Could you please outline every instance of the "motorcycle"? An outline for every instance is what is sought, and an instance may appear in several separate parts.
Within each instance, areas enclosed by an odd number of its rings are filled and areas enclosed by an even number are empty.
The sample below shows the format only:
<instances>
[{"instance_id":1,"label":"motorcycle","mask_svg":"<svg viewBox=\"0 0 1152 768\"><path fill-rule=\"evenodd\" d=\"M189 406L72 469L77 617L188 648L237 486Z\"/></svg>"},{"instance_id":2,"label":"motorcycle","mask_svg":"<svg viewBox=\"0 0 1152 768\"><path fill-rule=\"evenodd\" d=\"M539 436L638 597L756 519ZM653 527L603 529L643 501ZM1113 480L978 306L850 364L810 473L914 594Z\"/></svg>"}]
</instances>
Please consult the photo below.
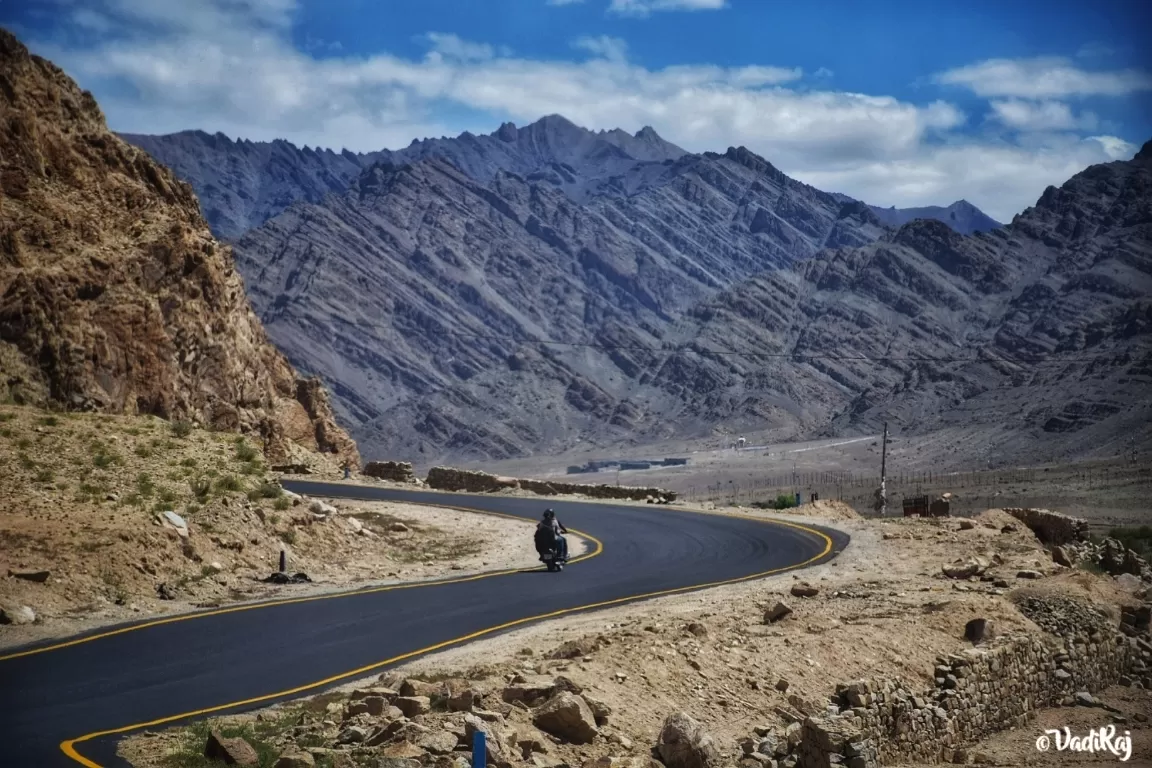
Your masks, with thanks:
<instances>
[{"instance_id":1,"label":"motorcycle","mask_svg":"<svg viewBox=\"0 0 1152 768\"><path fill-rule=\"evenodd\" d=\"M560 556L559 544L556 544L542 552L540 558L541 562L545 563L546 567L549 572L559 572L563 570L566 560Z\"/></svg>"}]
</instances>

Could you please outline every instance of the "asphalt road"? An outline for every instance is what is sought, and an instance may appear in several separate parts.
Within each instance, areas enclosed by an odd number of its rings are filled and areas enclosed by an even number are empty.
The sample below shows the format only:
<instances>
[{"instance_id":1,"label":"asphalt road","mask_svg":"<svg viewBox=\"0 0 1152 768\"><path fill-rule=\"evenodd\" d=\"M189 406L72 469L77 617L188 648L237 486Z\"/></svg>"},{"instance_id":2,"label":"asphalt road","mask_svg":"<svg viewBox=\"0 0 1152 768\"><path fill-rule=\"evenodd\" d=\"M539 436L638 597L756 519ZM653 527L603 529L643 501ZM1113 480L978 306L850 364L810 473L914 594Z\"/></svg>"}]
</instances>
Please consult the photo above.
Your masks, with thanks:
<instances>
[{"instance_id":1,"label":"asphalt road","mask_svg":"<svg viewBox=\"0 0 1152 768\"><path fill-rule=\"evenodd\" d=\"M241 711L308 694L382 670L424 652L512 629L551 614L590 610L671 591L683 591L826 561L848 544L843 532L688 512L665 506L621 506L530 498L461 495L306 482L284 482L288 489L318 497L364 498L440 504L535 518L549 505L567 527L587 533L604 544L601 552L554 574L541 570L529 536L524 541L526 570L291 602L268 603L231 611L210 611L166 623L142 622L74 637L71 645L43 645L0 652L0 764L8 768L36 768L125 765L115 756L116 740L132 730L169 725L208 714ZM290 599L294 587L285 586L283 595Z\"/></svg>"}]
</instances>

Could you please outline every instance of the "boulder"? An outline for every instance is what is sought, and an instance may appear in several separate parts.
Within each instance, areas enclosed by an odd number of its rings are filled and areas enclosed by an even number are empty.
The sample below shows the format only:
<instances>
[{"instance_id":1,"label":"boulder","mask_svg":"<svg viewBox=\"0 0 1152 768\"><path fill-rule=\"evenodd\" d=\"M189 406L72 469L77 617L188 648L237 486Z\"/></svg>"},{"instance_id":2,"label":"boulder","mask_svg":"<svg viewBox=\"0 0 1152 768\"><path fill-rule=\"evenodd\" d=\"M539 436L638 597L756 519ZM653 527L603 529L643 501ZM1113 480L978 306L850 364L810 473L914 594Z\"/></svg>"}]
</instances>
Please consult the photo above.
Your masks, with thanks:
<instances>
[{"instance_id":1,"label":"boulder","mask_svg":"<svg viewBox=\"0 0 1152 768\"><path fill-rule=\"evenodd\" d=\"M784 618L792 613L792 609L782 602L778 602L764 612L764 624L774 623Z\"/></svg>"},{"instance_id":2,"label":"boulder","mask_svg":"<svg viewBox=\"0 0 1152 768\"><path fill-rule=\"evenodd\" d=\"M402 712L405 716L410 718L422 714L429 712L431 708L431 702L428 696L399 696L391 703Z\"/></svg>"},{"instance_id":3,"label":"boulder","mask_svg":"<svg viewBox=\"0 0 1152 768\"><path fill-rule=\"evenodd\" d=\"M967 530L971 530L975 528L975 524L972 520L965 520L967 519L959 521L958 531L959 530L963 531Z\"/></svg>"},{"instance_id":4,"label":"boulder","mask_svg":"<svg viewBox=\"0 0 1152 768\"><path fill-rule=\"evenodd\" d=\"M350 718L360 714L366 714L378 717L382 716L387 705L386 700L380 696L368 696L350 703L347 710L347 717Z\"/></svg>"},{"instance_id":5,"label":"boulder","mask_svg":"<svg viewBox=\"0 0 1152 768\"><path fill-rule=\"evenodd\" d=\"M28 606L5 606L0 608L0 625L25 625L34 623L36 620L36 615L32 608Z\"/></svg>"},{"instance_id":6,"label":"boulder","mask_svg":"<svg viewBox=\"0 0 1152 768\"><path fill-rule=\"evenodd\" d=\"M966 623L964 636L967 641L977 644L992 639L995 635L994 625L991 620L983 618L978 618L970 620Z\"/></svg>"},{"instance_id":7,"label":"boulder","mask_svg":"<svg viewBox=\"0 0 1152 768\"><path fill-rule=\"evenodd\" d=\"M254 767L259 765L259 757L252 745L242 738L226 738L213 729L205 743L204 756L210 760L221 762L227 765L234 765L248 767Z\"/></svg>"},{"instance_id":8,"label":"boulder","mask_svg":"<svg viewBox=\"0 0 1152 768\"><path fill-rule=\"evenodd\" d=\"M328 516L337 514L338 510L331 505L317 499L313 499L309 505L309 511L315 514Z\"/></svg>"},{"instance_id":9,"label":"boulder","mask_svg":"<svg viewBox=\"0 0 1152 768\"><path fill-rule=\"evenodd\" d=\"M458 744L458 739L455 733L441 729L434 729L418 737L415 743L418 747L431 754L444 755L452 753Z\"/></svg>"},{"instance_id":10,"label":"boulder","mask_svg":"<svg viewBox=\"0 0 1152 768\"><path fill-rule=\"evenodd\" d=\"M482 695L479 690L472 688L465 688L456 690L450 690L446 701L447 707L450 712L471 712L481 700Z\"/></svg>"},{"instance_id":11,"label":"boulder","mask_svg":"<svg viewBox=\"0 0 1152 768\"><path fill-rule=\"evenodd\" d=\"M558 689L553 681L539 681L531 682L527 681L506 687L502 692L501 699L507 703L521 702L532 706L549 698Z\"/></svg>"},{"instance_id":12,"label":"boulder","mask_svg":"<svg viewBox=\"0 0 1152 768\"><path fill-rule=\"evenodd\" d=\"M311 753L294 751L280 755L274 764L274 768L315 768L316 763Z\"/></svg>"},{"instance_id":13,"label":"boulder","mask_svg":"<svg viewBox=\"0 0 1152 768\"><path fill-rule=\"evenodd\" d=\"M793 596L807 598L816 596L819 592L819 588L812 585L806 582L798 582L792 586L790 591Z\"/></svg>"},{"instance_id":14,"label":"boulder","mask_svg":"<svg viewBox=\"0 0 1152 768\"><path fill-rule=\"evenodd\" d=\"M179 515L172 511L164 511L157 514L156 518L159 523L176 531L179 536L186 539L189 535L189 531L186 521Z\"/></svg>"},{"instance_id":15,"label":"boulder","mask_svg":"<svg viewBox=\"0 0 1152 768\"><path fill-rule=\"evenodd\" d=\"M355 744L363 742L368 738L368 732L365 728L358 726L351 726L338 733L336 744Z\"/></svg>"},{"instance_id":16,"label":"boulder","mask_svg":"<svg viewBox=\"0 0 1152 768\"><path fill-rule=\"evenodd\" d=\"M958 560L950 564L943 566L942 571L946 577L956 579L966 579L983 573L988 565L976 559L968 559L966 560Z\"/></svg>"},{"instance_id":17,"label":"boulder","mask_svg":"<svg viewBox=\"0 0 1152 768\"><path fill-rule=\"evenodd\" d=\"M1031 580L1043 578L1044 574L1038 571L1032 570L1022 570L1017 573L1017 579L1029 579Z\"/></svg>"},{"instance_id":18,"label":"boulder","mask_svg":"<svg viewBox=\"0 0 1152 768\"><path fill-rule=\"evenodd\" d=\"M608 720L612 713L612 709L600 699L589 693L583 693L582 696L592 712L597 726L603 726L607 724Z\"/></svg>"},{"instance_id":19,"label":"boulder","mask_svg":"<svg viewBox=\"0 0 1152 768\"><path fill-rule=\"evenodd\" d=\"M399 687L399 692L400 696L408 697L421 696L432 698L441 694L443 690L443 685L439 683L433 683L409 678L404 680Z\"/></svg>"},{"instance_id":20,"label":"boulder","mask_svg":"<svg viewBox=\"0 0 1152 768\"><path fill-rule=\"evenodd\" d=\"M598 733L593 713L584 699L577 695L566 691L558 693L536 710L533 717L534 724L544 731L573 744L590 744Z\"/></svg>"},{"instance_id":21,"label":"boulder","mask_svg":"<svg viewBox=\"0 0 1152 768\"><path fill-rule=\"evenodd\" d=\"M464 718L465 734L467 742L470 746L477 731L484 733L486 742L486 759L487 765L501 766L509 764L515 756L501 737L494 724L485 721L473 714L466 714Z\"/></svg>"},{"instance_id":22,"label":"boulder","mask_svg":"<svg viewBox=\"0 0 1152 768\"><path fill-rule=\"evenodd\" d=\"M1073 567L1075 563L1075 559L1072 554L1069 548L1062 546L1055 546L1052 551L1052 559L1056 564L1067 567Z\"/></svg>"},{"instance_id":23,"label":"boulder","mask_svg":"<svg viewBox=\"0 0 1152 768\"><path fill-rule=\"evenodd\" d=\"M684 712L677 712L667 717L662 726L657 745L657 751L666 768L717 768L721 762L721 757L713 739L702 727L699 723Z\"/></svg>"}]
</instances>

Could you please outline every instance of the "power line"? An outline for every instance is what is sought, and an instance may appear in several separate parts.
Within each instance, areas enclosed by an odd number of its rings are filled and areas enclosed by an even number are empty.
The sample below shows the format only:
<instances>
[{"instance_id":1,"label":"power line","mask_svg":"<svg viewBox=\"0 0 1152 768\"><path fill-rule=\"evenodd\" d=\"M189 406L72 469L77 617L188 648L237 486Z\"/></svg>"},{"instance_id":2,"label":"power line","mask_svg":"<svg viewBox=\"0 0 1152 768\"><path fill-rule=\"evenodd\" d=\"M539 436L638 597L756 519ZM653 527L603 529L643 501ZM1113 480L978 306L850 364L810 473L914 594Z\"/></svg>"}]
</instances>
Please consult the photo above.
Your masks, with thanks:
<instances>
[{"instance_id":1,"label":"power line","mask_svg":"<svg viewBox=\"0 0 1152 768\"><path fill-rule=\"evenodd\" d=\"M819 360L885 362L889 361L946 363L951 362L978 363L1002 363L1032 366L1049 363L1090 363L1114 359L1129 353L1122 352L1107 356L1103 355L1088 357L1050 357L1036 361L1015 361L1004 358L972 357L940 357L873 355L839 355L786 352L781 353L691 349L690 343L664 348L656 348L647 346L539 339L523 337L484 335L439 329L440 335L522 345L533 344L604 350L622 350L644 352L652 354L671 354L682 351L691 350L703 354L740 357L803 360Z\"/></svg>"}]
</instances>

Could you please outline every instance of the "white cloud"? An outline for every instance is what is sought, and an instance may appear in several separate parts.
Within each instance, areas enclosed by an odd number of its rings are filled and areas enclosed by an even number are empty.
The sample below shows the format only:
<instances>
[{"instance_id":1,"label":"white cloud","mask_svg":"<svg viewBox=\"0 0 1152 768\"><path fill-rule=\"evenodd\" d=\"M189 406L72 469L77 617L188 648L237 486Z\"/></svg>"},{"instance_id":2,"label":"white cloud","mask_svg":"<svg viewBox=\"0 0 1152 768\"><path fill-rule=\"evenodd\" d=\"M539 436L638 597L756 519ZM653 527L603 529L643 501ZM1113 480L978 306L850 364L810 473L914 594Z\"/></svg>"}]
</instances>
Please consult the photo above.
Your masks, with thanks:
<instances>
[{"instance_id":1,"label":"white cloud","mask_svg":"<svg viewBox=\"0 0 1152 768\"><path fill-rule=\"evenodd\" d=\"M1082 141L1046 131L1020 133L1016 139L961 139L954 130L967 122L964 113L945 101L917 105L888 96L834 91L826 82L814 90L799 68L690 65L651 69L627 61L624 41L609 37L587 38L574 43L594 56L586 61L541 60L514 56L509 51L438 32L421 38L432 48L424 57L404 58L383 52L365 56L329 55L318 59L293 47L288 32L293 9L289 0L183 0L179 5L139 0L86 1L87 10L117 20L116 32L104 37L86 34L90 47L78 49L33 43L33 48L61 66L96 94L114 130L161 134L193 128L256 140L287 139L298 144L364 151L407 146L413 138L491 132L505 119L525 123L556 112L587 128L637 130L647 124L688 151L722 151L729 146L745 145L788 173L827 191L843 192L879 205L945 204L963 196L1003 221L1035 200L1048 184L1058 184L1084 167L1128 151L1120 139L1103 137Z\"/></svg>"},{"instance_id":2,"label":"white cloud","mask_svg":"<svg viewBox=\"0 0 1152 768\"><path fill-rule=\"evenodd\" d=\"M586 51L598 57L613 61L624 61L627 57L627 43L623 39L604 35L597 37L581 37L573 41L573 46Z\"/></svg>"},{"instance_id":3,"label":"white cloud","mask_svg":"<svg viewBox=\"0 0 1152 768\"><path fill-rule=\"evenodd\" d=\"M1152 89L1152 74L1134 69L1091 72L1077 67L1067 59L1056 57L1039 57L1028 59L991 59L971 65L949 70L936 76L936 83L963 86L984 97L1019 97L1035 99L1064 98L1078 96L1121 96Z\"/></svg>"},{"instance_id":4,"label":"white cloud","mask_svg":"<svg viewBox=\"0 0 1152 768\"><path fill-rule=\"evenodd\" d=\"M552 6L564 6L578 4L585 2L585 0L546 0L546 4Z\"/></svg>"},{"instance_id":5,"label":"white cloud","mask_svg":"<svg viewBox=\"0 0 1152 768\"><path fill-rule=\"evenodd\" d=\"M493 46L486 44L467 41L454 34L434 32L430 32L420 37L431 47L433 53L451 59L459 61L481 61L494 58L497 52Z\"/></svg>"},{"instance_id":6,"label":"white cloud","mask_svg":"<svg viewBox=\"0 0 1152 768\"><path fill-rule=\"evenodd\" d=\"M1124 160L1131 159L1140 148L1134 144L1113 136L1101 135L1087 137L1086 141L1091 141L1098 142L1109 159L1114 160Z\"/></svg>"},{"instance_id":7,"label":"white cloud","mask_svg":"<svg viewBox=\"0 0 1152 768\"><path fill-rule=\"evenodd\" d=\"M820 67L813 73L813 77L818 78L830 78L834 76L834 72L832 70L825 67Z\"/></svg>"},{"instance_id":8,"label":"white cloud","mask_svg":"<svg viewBox=\"0 0 1152 768\"><path fill-rule=\"evenodd\" d=\"M1083 112L1076 116L1068 104L1056 101L1035 102L1017 99L990 101L992 118L1013 129L1025 131L1049 131L1092 130L1099 124L1096 116L1090 112Z\"/></svg>"},{"instance_id":9,"label":"white cloud","mask_svg":"<svg viewBox=\"0 0 1152 768\"><path fill-rule=\"evenodd\" d=\"M612 0L608 10L612 13L625 16L646 17L654 12L667 11L686 11L719 10L727 7L727 0Z\"/></svg>"}]
</instances>

